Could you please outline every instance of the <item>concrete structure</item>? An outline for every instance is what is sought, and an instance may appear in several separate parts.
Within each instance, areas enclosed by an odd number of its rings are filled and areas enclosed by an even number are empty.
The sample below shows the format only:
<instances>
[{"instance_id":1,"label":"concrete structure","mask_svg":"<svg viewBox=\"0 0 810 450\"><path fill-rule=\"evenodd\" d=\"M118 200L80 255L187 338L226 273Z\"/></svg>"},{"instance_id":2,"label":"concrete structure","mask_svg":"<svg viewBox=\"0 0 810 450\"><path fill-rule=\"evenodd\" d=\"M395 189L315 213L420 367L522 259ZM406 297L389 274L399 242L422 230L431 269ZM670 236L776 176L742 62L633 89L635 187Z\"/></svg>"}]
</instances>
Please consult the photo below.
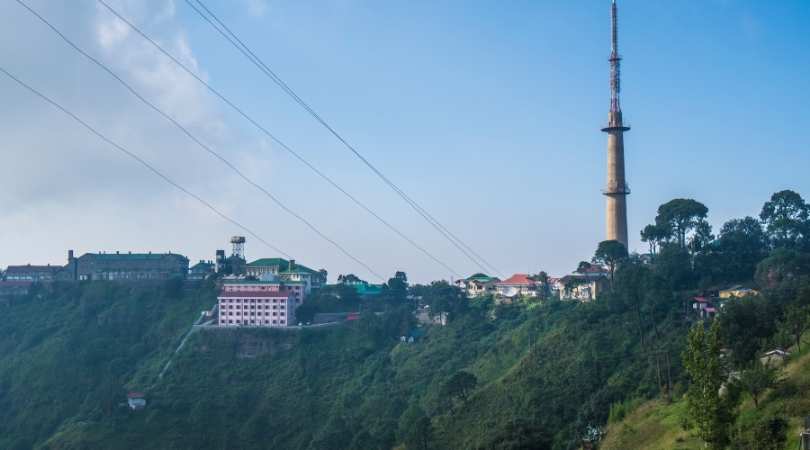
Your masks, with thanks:
<instances>
[{"instance_id":1,"label":"concrete structure","mask_svg":"<svg viewBox=\"0 0 810 450\"><path fill-rule=\"evenodd\" d=\"M73 258L73 251L68 252L68 264L65 268L68 273L67 279L83 281L97 280L120 281L147 281L175 279L186 279L189 269L189 261L185 256L172 253L123 253L119 252L111 253L87 253L78 258Z\"/></svg>"},{"instance_id":2,"label":"concrete structure","mask_svg":"<svg viewBox=\"0 0 810 450\"><path fill-rule=\"evenodd\" d=\"M476 273L465 279L460 279L455 281L454 284L465 292L466 295L471 298L496 293L496 283L501 282L498 278L489 276L482 273Z\"/></svg>"},{"instance_id":3,"label":"concrete structure","mask_svg":"<svg viewBox=\"0 0 810 450\"><path fill-rule=\"evenodd\" d=\"M298 306L291 287L282 283L242 279L242 280L225 281L218 296L218 308L219 314L218 325L224 327L284 327L295 324L295 310Z\"/></svg>"},{"instance_id":4,"label":"concrete structure","mask_svg":"<svg viewBox=\"0 0 810 450\"><path fill-rule=\"evenodd\" d=\"M327 280L327 271L323 269L316 271L298 263L294 260L288 260L281 258L262 258L247 265L246 270L246 274L253 277L260 278L266 275L272 275L282 281L304 283L307 294L313 289L318 289L324 286Z\"/></svg>"},{"instance_id":5,"label":"concrete structure","mask_svg":"<svg viewBox=\"0 0 810 450\"><path fill-rule=\"evenodd\" d=\"M216 266L214 262L201 260L189 269L188 279L192 281L200 281L204 280L215 273Z\"/></svg>"},{"instance_id":6,"label":"concrete structure","mask_svg":"<svg viewBox=\"0 0 810 450\"><path fill-rule=\"evenodd\" d=\"M763 365L774 366L778 367L784 365L790 356L790 353L779 348L777 348L772 350L765 353L760 359L760 361Z\"/></svg>"},{"instance_id":7,"label":"concrete structure","mask_svg":"<svg viewBox=\"0 0 810 450\"><path fill-rule=\"evenodd\" d=\"M614 0L611 7L612 35L610 61L610 76L611 98L608 120L608 125L601 130L608 134L607 155L607 183L603 193L606 197L606 240L616 240L628 247L627 212L626 196L630 193L625 176L623 133L631 128L623 124L622 113L619 100L620 88L620 64L621 58L618 51L617 6Z\"/></svg>"},{"instance_id":8,"label":"concrete structure","mask_svg":"<svg viewBox=\"0 0 810 450\"><path fill-rule=\"evenodd\" d=\"M51 282L56 280L65 267L61 266L43 265L34 265L28 264L26 265L21 265L9 266L4 273L3 279L7 281L42 282Z\"/></svg>"}]
</instances>

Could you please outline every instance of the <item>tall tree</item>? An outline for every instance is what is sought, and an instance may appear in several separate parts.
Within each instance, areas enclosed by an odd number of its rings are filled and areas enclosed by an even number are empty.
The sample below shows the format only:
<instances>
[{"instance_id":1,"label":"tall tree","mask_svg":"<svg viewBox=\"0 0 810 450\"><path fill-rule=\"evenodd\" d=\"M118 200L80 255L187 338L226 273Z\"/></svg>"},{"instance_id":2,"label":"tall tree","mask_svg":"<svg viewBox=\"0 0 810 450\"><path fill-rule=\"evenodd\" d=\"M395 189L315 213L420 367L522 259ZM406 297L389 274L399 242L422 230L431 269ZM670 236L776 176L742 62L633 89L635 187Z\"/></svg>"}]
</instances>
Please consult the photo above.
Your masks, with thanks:
<instances>
[{"instance_id":1,"label":"tall tree","mask_svg":"<svg viewBox=\"0 0 810 450\"><path fill-rule=\"evenodd\" d=\"M799 194L791 190L784 190L773 194L770 200L764 204L760 216L774 248L794 248L805 242L801 242L807 239L810 225L808 218L810 214L810 207Z\"/></svg>"},{"instance_id":2,"label":"tall tree","mask_svg":"<svg viewBox=\"0 0 810 450\"><path fill-rule=\"evenodd\" d=\"M720 361L719 323L715 321L707 331L703 322L698 322L689 332L687 346L682 355L682 359L690 380L690 384L686 396L689 416L696 426L699 437L713 449L724 449L729 440L729 429L732 417L731 407L720 397L720 388L725 378L725 374Z\"/></svg>"},{"instance_id":3,"label":"tall tree","mask_svg":"<svg viewBox=\"0 0 810 450\"><path fill-rule=\"evenodd\" d=\"M661 226L654 224L650 224L641 230L641 241L648 243L651 256L656 255L661 244L667 240L668 238L672 236L672 231L665 226Z\"/></svg>"},{"instance_id":4,"label":"tall tree","mask_svg":"<svg viewBox=\"0 0 810 450\"><path fill-rule=\"evenodd\" d=\"M694 227L694 232L689 239L688 245L690 252L694 255L707 251L715 237L712 233L712 226L705 220L700 219Z\"/></svg>"},{"instance_id":5,"label":"tall tree","mask_svg":"<svg viewBox=\"0 0 810 450\"><path fill-rule=\"evenodd\" d=\"M628 257L628 252L625 246L621 243L615 240L607 240L599 243L594 255L593 262L607 266L610 275L611 285L613 284L615 271L617 265Z\"/></svg>"},{"instance_id":6,"label":"tall tree","mask_svg":"<svg viewBox=\"0 0 810 450\"><path fill-rule=\"evenodd\" d=\"M470 394L475 388L477 385L477 378L471 373L464 371L458 371L442 386L442 392L448 400L458 399L465 403Z\"/></svg>"},{"instance_id":7,"label":"tall tree","mask_svg":"<svg viewBox=\"0 0 810 450\"><path fill-rule=\"evenodd\" d=\"M688 233L696 228L707 217L708 209L704 204L692 199L674 199L658 207L658 213L656 217L656 226L660 226L663 229L670 229L678 243L682 248L686 248Z\"/></svg>"},{"instance_id":8,"label":"tall tree","mask_svg":"<svg viewBox=\"0 0 810 450\"><path fill-rule=\"evenodd\" d=\"M759 221L752 217L747 217L740 219L733 219L726 222L722 227L718 238L714 243L714 249L719 256L715 260L719 274L725 281L740 281L752 279L758 263L767 256L767 238Z\"/></svg>"}]
</instances>

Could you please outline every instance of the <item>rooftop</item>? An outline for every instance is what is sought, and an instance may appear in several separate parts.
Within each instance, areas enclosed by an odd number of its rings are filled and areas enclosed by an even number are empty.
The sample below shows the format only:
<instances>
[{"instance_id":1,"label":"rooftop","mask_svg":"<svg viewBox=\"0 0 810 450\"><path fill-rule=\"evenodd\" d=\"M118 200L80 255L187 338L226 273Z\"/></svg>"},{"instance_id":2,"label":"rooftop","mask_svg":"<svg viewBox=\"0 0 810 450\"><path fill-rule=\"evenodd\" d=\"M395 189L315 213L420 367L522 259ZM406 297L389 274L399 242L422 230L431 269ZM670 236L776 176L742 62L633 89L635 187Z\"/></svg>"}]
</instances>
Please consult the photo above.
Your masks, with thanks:
<instances>
[{"instance_id":1,"label":"rooftop","mask_svg":"<svg viewBox=\"0 0 810 450\"><path fill-rule=\"evenodd\" d=\"M252 262L247 265L250 266L279 266L285 268L289 266L289 261L285 259L281 258L262 258Z\"/></svg>"},{"instance_id":2,"label":"rooftop","mask_svg":"<svg viewBox=\"0 0 810 450\"><path fill-rule=\"evenodd\" d=\"M531 285L535 284L535 281L531 280L528 274L515 274L503 281L496 283L502 285Z\"/></svg>"}]
</instances>

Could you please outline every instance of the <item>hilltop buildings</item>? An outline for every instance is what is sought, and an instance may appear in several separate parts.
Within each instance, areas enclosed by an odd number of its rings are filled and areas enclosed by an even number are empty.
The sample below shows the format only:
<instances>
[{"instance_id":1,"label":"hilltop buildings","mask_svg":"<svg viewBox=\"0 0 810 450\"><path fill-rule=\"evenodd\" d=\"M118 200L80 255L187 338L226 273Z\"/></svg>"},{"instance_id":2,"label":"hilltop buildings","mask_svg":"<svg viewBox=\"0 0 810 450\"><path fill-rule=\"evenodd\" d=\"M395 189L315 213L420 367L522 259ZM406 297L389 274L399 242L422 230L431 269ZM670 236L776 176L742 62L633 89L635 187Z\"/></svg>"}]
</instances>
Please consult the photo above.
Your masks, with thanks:
<instances>
[{"instance_id":1,"label":"hilltop buildings","mask_svg":"<svg viewBox=\"0 0 810 450\"><path fill-rule=\"evenodd\" d=\"M476 273L465 279L460 279L455 281L454 284L465 292L468 297L477 297L483 295L495 293L495 284L500 281L497 277L492 277L482 273Z\"/></svg>"},{"instance_id":2,"label":"hilltop buildings","mask_svg":"<svg viewBox=\"0 0 810 450\"><path fill-rule=\"evenodd\" d=\"M246 265L246 275L252 277L260 278L266 275L271 275L283 281L303 283L306 293L310 292L314 289L318 289L324 286L327 281L327 271L323 269L316 271L298 263L294 260L288 260L281 258L261 258Z\"/></svg>"},{"instance_id":3,"label":"hilltop buildings","mask_svg":"<svg viewBox=\"0 0 810 450\"><path fill-rule=\"evenodd\" d=\"M280 282L240 279L242 280L225 280L218 296L218 306L219 314L218 325L224 327L250 326L255 327L284 327L295 323L295 310L299 303L295 298L293 288Z\"/></svg>"}]
</instances>

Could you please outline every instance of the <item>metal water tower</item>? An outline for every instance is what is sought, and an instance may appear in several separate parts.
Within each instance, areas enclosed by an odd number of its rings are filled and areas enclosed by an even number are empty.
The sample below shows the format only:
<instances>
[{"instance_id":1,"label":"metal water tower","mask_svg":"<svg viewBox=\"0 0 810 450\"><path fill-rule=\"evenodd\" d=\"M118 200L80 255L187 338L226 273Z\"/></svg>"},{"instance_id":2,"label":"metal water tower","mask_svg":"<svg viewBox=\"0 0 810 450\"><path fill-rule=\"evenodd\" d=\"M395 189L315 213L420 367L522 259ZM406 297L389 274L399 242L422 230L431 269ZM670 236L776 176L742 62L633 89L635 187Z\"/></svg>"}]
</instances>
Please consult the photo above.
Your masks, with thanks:
<instances>
[{"instance_id":1,"label":"metal water tower","mask_svg":"<svg viewBox=\"0 0 810 450\"><path fill-rule=\"evenodd\" d=\"M229 240L232 245L232 256L236 256L242 259L245 259L244 252L244 248L246 240L244 236L234 236Z\"/></svg>"}]
</instances>

